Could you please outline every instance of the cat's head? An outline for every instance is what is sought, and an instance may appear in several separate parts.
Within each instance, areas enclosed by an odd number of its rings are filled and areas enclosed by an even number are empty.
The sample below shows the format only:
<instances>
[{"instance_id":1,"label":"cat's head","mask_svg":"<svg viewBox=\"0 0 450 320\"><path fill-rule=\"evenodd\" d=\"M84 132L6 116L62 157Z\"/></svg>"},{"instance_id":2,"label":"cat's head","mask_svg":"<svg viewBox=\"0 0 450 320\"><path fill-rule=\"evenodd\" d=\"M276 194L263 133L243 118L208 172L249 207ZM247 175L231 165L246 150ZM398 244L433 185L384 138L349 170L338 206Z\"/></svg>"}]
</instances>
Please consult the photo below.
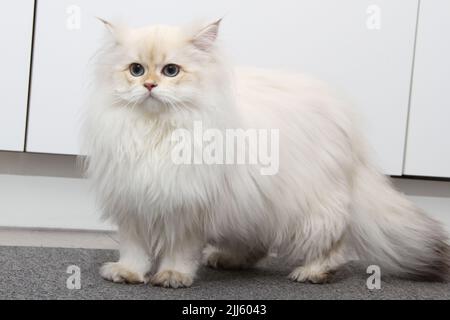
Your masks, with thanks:
<instances>
[{"instance_id":1,"label":"cat's head","mask_svg":"<svg viewBox=\"0 0 450 320\"><path fill-rule=\"evenodd\" d=\"M103 81L102 85L107 87L117 104L124 107L139 108L152 113L170 112L193 107L203 96L207 84L217 80L217 67L219 63L218 52L216 42L219 30L220 21L198 27L188 27L156 26L134 29L122 26L118 26L102 20L109 31L109 40L99 57L98 65L99 81Z\"/></svg>"}]
</instances>

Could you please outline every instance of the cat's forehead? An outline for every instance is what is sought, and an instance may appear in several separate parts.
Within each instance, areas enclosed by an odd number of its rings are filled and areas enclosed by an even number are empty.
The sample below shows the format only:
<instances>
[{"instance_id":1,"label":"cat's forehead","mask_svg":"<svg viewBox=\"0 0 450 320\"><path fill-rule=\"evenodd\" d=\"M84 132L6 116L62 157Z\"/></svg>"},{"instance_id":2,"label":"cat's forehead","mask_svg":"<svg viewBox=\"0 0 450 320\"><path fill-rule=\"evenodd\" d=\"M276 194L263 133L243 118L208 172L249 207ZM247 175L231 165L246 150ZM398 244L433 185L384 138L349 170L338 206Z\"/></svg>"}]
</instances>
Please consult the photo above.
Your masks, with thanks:
<instances>
[{"instance_id":1,"label":"cat's forehead","mask_svg":"<svg viewBox=\"0 0 450 320\"><path fill-rule=\"evenodd\" d=\"M132 30L128 44L128 49L135 55L142 59L152 62L156 62L164 60L169 56L174 55L181 48L186 45L187 37L180 28L169 26L153 26L149 27Z\"/></svg>"}]
</instances>

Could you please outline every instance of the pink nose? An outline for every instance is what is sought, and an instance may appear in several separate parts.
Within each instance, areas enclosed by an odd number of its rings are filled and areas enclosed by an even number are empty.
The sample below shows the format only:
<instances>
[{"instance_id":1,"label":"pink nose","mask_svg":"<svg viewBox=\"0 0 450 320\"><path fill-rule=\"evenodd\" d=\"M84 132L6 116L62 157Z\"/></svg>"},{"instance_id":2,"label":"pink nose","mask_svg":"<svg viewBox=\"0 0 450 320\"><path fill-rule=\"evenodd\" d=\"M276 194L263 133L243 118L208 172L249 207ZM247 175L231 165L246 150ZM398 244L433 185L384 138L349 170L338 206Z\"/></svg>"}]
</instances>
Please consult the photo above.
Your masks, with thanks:
<instances>
[{"instance_id":1,"label":"pink nose","mask_svg":"<svg viewBox=\"0 0 450 320\"><path fill-rule=\"evenodd\" d=\"M158 86L157 84L153 83L144 83L144 87L145 87L149 90L147 91L152 91L154 88Z\"/></svg>"}]
</instances>

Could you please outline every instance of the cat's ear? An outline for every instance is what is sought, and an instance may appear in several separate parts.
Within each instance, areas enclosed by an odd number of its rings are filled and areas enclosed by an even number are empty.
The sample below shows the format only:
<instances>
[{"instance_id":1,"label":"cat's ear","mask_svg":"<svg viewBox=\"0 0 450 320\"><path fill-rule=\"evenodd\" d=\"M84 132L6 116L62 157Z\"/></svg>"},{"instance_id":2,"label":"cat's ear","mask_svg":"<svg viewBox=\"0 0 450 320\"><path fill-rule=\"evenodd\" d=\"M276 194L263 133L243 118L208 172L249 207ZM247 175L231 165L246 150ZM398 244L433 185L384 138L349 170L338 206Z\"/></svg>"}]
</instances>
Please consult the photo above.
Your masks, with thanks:
<instances>
[{"instance_id":1,"label":"cat's ear","mask_svg":"<svg viewBox=\"0 0 450 320\"><path fill-rule=\"evenodd\" d=\"M123 31L124 33L123 27L120 27L108 21L98 17L97 18L105 27L109 33L115 40L118 43L122 42L120 40L122 37Z\"/></svg>"},{"instance_id":2,"label":"cat's ear","mask_svg":"<svg viewBox=\"0 0 450 320\"><path fill-rule=\"evenodd\" d=\"M103 19L99 17L96 17L106 28L111 34L113 34L117 31L114 29L116 29L114 25L108 21Z\"/></svg>"},{"instance_id":3,"label":"cat's ear","mask_svg":"<svg viewBox=\"0 0 450 320\"><path fill-rule=\"evenodd\" d=\"M192 39L192 42L195 47L200 50L205 51L209 51L216 41L219 33L220 26L222 19L221 19L217 21L204 27L197 32Z\"/></svg>"}]
</instances>

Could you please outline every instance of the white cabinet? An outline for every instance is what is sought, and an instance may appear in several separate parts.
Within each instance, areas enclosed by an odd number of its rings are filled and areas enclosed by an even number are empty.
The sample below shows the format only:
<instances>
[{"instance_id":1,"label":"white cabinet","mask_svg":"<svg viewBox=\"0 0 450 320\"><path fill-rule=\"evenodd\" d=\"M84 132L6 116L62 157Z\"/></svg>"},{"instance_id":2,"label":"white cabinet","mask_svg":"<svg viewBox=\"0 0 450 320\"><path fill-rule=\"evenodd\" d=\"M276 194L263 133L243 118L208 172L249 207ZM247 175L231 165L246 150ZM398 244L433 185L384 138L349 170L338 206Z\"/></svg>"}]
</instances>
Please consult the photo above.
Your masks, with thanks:
<instances>
[{"instance_id":1,"label":"white cabinet","mask_svg":"<svg viewBox=\"0 0 450 320\"><path fill-rule=\"evenodd\" d=\"M253 0L249 1L233 0L222 1L194 0L186 1L170 0L155 2L136 0L122 1L100 0L40 0L37 9L36 37L32 94L31 99L27 151L53 153L78 154L78 137L79 111L83 103L85 87L89 81L88 61L97 48L104 28L94 17L98 16L107 19L119 17L135 26L158 23L179 24L199 18L215 19L225 16L222 28L222 39L237 64L287 69L311 73L332 83L346 91L365 116L367 122L363 126L377 154L385 173L400 175L402 171L412 61L418 0L348 0L344 1L326 0L282 0L275 2L267 0Z\"/></svg>"},{"instance_id":2,"label":"white cabinet","mask_svg":"<svg viewBox=\"0 0 450 320\"><path fill-rule=\"evenodd\" d=\"M17 151L24 151L28 91L32 38L34 7L34 0L22 0L20 1L2 1L0 4L0 37L1 41L0 60L0 150Z\"/></svg>"},{"instance_id":3,"label":"white cabinet","mask_svg":"<svg viewBox=\"0 0 450 320\"><path fill-rule=\"evenodd\" d=\"M404 173L408 175L444 177L450 177L450 0L422 0L419 19L414 73L406 156Z\"/></svg>"}]
</instances>

